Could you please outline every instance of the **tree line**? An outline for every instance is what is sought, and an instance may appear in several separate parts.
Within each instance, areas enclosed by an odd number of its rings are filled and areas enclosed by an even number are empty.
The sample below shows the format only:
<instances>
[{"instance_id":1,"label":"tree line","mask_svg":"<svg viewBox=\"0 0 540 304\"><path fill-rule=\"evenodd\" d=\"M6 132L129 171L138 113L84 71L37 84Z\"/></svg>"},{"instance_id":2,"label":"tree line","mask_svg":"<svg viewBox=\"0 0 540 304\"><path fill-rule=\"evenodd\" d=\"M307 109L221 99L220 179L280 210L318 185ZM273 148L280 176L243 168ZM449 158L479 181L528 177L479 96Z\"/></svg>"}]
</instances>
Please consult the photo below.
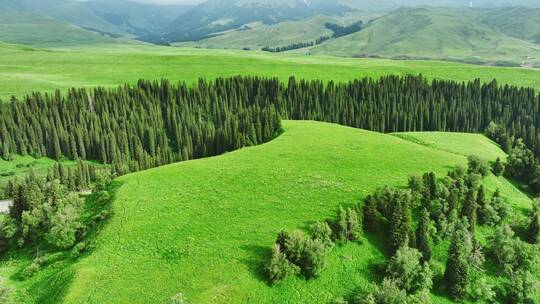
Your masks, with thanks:
<instances>
[{"instance_id":1,"label":"tree line","mask_svg":"<svg viewBox=\"0 0 540 304\"><path fill-rule=\"evenodd\" d=\"M525 221L512 215L507 204L498 189L489 198L482 184L482 178L498 168L495 163L491 169L486 162L472 155L468 160L468 168L456 167L450 170L446 176L439 180L433 172L409 177L407 190L384 186L365 198L363 203L350 208L339 207L336 218L313 224L308 235L298 229L290 233L280 232L272 248L272 255L265 268L269 282L276 284L292 275L301 274L307 279L317 278L324 270L328 253L337 245L343 245L350 241L365 241L365 233L379 235L388 241L387 252L391 259L387 261L381 275L385 278L368 293L361 292L351 295L348 299L340 298L335 303L383 304L388 303L430 303L430 291L435 288L457 301L467 300L485 303L533 303L538 286L537 278L533 275L538 269L538 256L535 245L540 242L540 201L535 201L533 210ZM494 267L504 286L497 286L485 278L486 268ZM449 245L445 262L434 255L434 247ZM486 240L480 242L476 229L482 226L491 229ZM524 232L519 238L514 229ZM439 267L443 263L447 263L444 268Z\"/></svg>"},{"instance_id":2,"label":"tree line","mask_svg":"<svg viewBox=\"0 0 540 304\"><path fill-rule=\"evenodd\" d=\"M266 46L262 48L262 51L271 52L284 52L286 51L298 49L310 47L321 44L326 41L330 39L332 37L326 36L322 36L313 41L303 42L298 42L290 44L285 46L277 47L272 47Z\"/></svg>"},{"instance_id":3,"label":"tree line","mask_svg":"<svg viewBox=\"0 0 540 304\"><path fill-rule=\"evenodd\" d=\"M494 124L502 147L509 152L521 140L537 159L540 154L540 133L536 131L540 124L540 96L531 88L497 85L496 81L484 84L478 80L467 82L440 80L429 81L421 76L387 76L377 79L365 78L342 83L290 79L286 84L274 79L247 77L220 78L210 82L202 80L190 87L183 83L173 85L166 81L140 81L134 86L124 86L116 88L76 89L68 90L67 95L34 93L22 99L0 104L0 155L6 160L13 153L38 157L91 159L110 164L120 173L144 169L172 162L215 155L245 146L259 144L272 138L280 131L280 119L315 120L335 123L379 132L446 131L481 133Z\"/></svg>"},{"instance_id":4,"label":"tree line","mask_svg":"<svg viewBox=\"0 0 540 304\"><path fill-rule=\"evenodd\" d=\"M363 21L361 20L346 26L337 25L339 24L327 23L324 26L333 31L333 33L332 38L336 38L354 33L362 30L364 26L363 25Z\"/></svg>"},{"instance_id":5,"label":"tree line","mask_svg":"<svg viewBox=\"0 0 540 304\"><path fill-rule=\"evenodd\" d=\"M7 103L0 103L0 151L3 158L9 160L12 154L30 155L37 158L46 156L56 160L67 159L97 160L103 163L112 164L114 172L121 174L179 161L215 155L247 146L265 142L277 135L281 128L279 115L275 108L279 98L275 88L280 86L279 81L237 77L209 82L201 80L194 86L190 87L182 83L174 85L165 80L159 82L140 81L134 86L128 85L112 89L98 88L92 90L80 89L68 90L67 95L34 93L19 101L15 99Z\"/></svg>"}]
</instances>

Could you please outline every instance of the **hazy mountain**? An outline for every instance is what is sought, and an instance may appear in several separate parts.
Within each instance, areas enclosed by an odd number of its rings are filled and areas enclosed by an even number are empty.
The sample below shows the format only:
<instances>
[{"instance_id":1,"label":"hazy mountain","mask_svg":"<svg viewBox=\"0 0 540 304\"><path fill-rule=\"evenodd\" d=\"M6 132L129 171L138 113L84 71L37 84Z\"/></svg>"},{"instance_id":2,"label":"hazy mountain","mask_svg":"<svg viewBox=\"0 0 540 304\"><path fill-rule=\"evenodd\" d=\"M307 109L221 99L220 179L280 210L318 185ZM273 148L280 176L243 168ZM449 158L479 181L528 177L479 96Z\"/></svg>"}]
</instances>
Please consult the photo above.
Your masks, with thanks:
<instances>
[{"instance_id":1,"label":"hazy mountain","mask_svg":"<svg viewBox=\"0 0 540 304\"><path fill-rule=\"evenodd\" d=\"M517 6L536 7L540 7L540 1L536 0L342 0L340 1L354 8L362 10L385 11L396 9L402 7L418 7L422 6L441 7L500 7Z\"/></svg>"},{"instance_id":2,"label":"hazy mountain","mask_svg":"<svg viewBox=\"0 0 540 304\"><path fill-rule=\"evenodd\" d=\"M64 0L2 0L0 3L0 9L5 10L13 10L21 12L31 12L51 17L61 21L68 22L89 30L108 34L112 36L128 36L130 37L147 35L166 26L182 13L191 8L191 6L181 5L159 5L149 4L120 0L96 0L86 1Z\"/></svg>"},{"instance_id":3,"label":"hazy mountain","mask_svg":"<svg viewBox=\"0 0 540 304\"><path fill-rule=\"evenodd\" d=\"M391 12L370 22L362 31L343 37L329 41L311 50L312 53L354 57L375 56L394 58L440 59L482 63L518 65L540 65L540 45L526 39L518 39L535 37L537 32L531 31L524 34L514 30L512 22L519 23L525 27L539 29L540 23L526 20L517 21L523 14L524 10L507 10L505 14L501 9L488 10L484 9L416 8L403 8ZM491 15L495 16L504 14L504 20L511 20L510 24L493 17L487 17Z\"/></svg>"},{"instance_id":4,"label":"hazy mountain","mask_svg":"<svg viewBox=\"0 0 540 304\"><path fill-rule=\"evenodd\" d=\"M32 13L12 12L0 12L0 41L9 43L43 47L54 47L77 46L105 44L114 43L113 39L106 37L94 32L85 30L77 26L48 17Z\"/></svg>"},{"instance_id":5,"label":"hazy mountain","mask_svg":"<svg viewBox=\"0 0 540 304\"><path fill-rule=\"evenodd\" d=\"M196 40L209 37L216 33L241 27L243 25L255 22L260 22L263 24L274 24L284 21L297 20L317 15L336 15L351 11L351 8L332 0L218 0L209 0L184 13L168 26L166 31L159 37L150 37L150 39L167 42L174 42Z\"/></svg>"}]
</instances>

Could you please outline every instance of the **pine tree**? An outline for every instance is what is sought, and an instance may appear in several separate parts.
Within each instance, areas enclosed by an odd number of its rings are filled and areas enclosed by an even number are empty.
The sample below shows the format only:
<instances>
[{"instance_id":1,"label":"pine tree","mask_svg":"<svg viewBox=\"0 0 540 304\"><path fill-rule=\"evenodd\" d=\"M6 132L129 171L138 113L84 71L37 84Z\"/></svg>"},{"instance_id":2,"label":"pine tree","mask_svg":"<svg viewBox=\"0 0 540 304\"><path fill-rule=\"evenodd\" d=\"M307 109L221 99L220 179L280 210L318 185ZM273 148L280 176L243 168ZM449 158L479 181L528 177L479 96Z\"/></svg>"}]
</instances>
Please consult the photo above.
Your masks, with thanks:
<instances>
[{"instance_id":1,"label":"pine tree","mask_svg":"<svg viewBox=\"0 0 540 304\"><path fill-rule=\"evenodd\" d=\"M528 241L533 244L538 244L540 241L540 212L534 212L531 217L529 226L527 231Z\"/></svg>"},{"instance_id":2,"label":"pine tree","mask_svg":"<svg viewBox=\"0 0 540 304\"><path fill-rule=\"evenodd\" d=\"M474 189L470 188L467 192L464 200L462 209L461 216L467 218L469 224L469 228L471 232L475 232L474 231L476 225L477 217L477 206L475 194Z\"/></svg>"},{"instance_id":3,"label":"pine tree","mask_svg":"<svg viewBox=\"0 0 540 304\"><path fill-rule=\"evenodd\" d=\"M448 256L444 278L445 278L445 283L450 295L455 299L464 299L467 293L467 288L469 280L470 265L468 260L471 250L469 233L467 230L468 223L462 223L454 233L450 247L448 252Z\"/></svg>"},{"instance_id":4,"label":"pine tree","mask_svg":"<svg viewBox=\"0 0 540 304\"><path fill-rule=\"evenodd\" d=\"M390 242L390 248L393 253L401 247L405 245L408 245L411 240L413 235L412 230L412 223L410 205L410 200L411 198L409 192L403 192L395 195L395 201L393 202L395 205L389 220L390 232L389 230Z\"/></svg>"},{"instance_id":5,"label":"pine tree","mask_svg":"<svg viewBox=\"0 0 540 304\"><path fill-rule=\"evenodd\" d=\"M364 230L366 231L373 232L377 229L378 221L378 213L375 199L370 195L369 194L364 201L363 212L363 218Z\"/></svg>"},{"instance_id":6,"label":"pine tree","mask_svg":"<svg viewBox=\"0 0 540 304\"><path fill-rule=\"evenodd\" d=\"M424 209L421 216L419 224L416 231L416 241L418 249L422 255L421 262L427 262L431 260L432 252L432 240L430 231L431 223L429 212L425 209Z\"/></svg>"}]
</instances>

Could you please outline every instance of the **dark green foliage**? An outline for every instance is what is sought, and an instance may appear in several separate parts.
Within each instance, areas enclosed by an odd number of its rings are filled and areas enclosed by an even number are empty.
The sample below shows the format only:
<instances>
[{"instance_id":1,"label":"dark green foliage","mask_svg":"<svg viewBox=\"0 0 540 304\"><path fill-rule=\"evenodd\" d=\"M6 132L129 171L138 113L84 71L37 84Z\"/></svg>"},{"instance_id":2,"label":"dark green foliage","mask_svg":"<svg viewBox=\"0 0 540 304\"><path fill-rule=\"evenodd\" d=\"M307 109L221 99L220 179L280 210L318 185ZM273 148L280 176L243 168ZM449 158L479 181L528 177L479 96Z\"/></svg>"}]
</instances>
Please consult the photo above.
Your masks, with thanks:
<instances>
[{"instance_id":1,"label":"dark green foliage","mask_svg":"<svg viewBox=\"0 0 540 304\"><path fill-rule=\"evenodd\" d=\"M424 186L426 199L430 200L436 198L437 192L437 186L436 175L432 172L428 173L425 173L423 176Z\"/></svg>"},{"instance_id":2,"label":"dark green foliage","mask_svg":"<svg viewBox=\"0 0 540 304\"><path fill-rule=\"evenodd\" d=\"M523 140L519 139L509 154L507 159L506 172L507 175L518 180L527 182L534 179L534 175L536 171L536 166L537 162L533 153L531 150L527 148Z\"/></svg>"},{"instance_id":3,"label":"dark green foliage","mask_svg":"<svg viewBox=\"0 0 540 304\"><path fill-rule=\"evenodd\" d=\"M334 38L335 38L351 34L359 31L362 30L363 26L363 21L361 20L357 22L355 22L347 26L342 26L337 24L327 23L325 25L326 27L334 32L332 36Z\"/></svg>"},{"instance_id":4,"label":"dark green foliage","mask_svg":"<svg viewBox=\"0 0 540 304\"><path fill-rule=\"evenodd\" d=\"M486 176L489 172L489 168L488 163L484 160L480 159L478 156L474 156L470 155L472 156L468 156L468 173L477 174L481 174L479 175Z\"/></svg>"},{"instance_id":5,"label":"dark green foliage","mask_svg":"<svg viewBox=\"0 0 540 304\"><path fill-rule=\"evenodd\" d=\"M537 201L535 201L535 205L532 213L530 217L530 222L527 231L527 237L529 242L533 244L538 244L540 241L540 203L537 199Z\"/></svg>"},{"instance_id":6,"label":"dark green foliage","mask_svg":"<svg viewBox=\"0 0 540 304\"><path fill-rule=\"evenodd\" d=\"M469 224L469 228L471 232L474 232L477 220L477 208L476 195L474 189L469 189L466 194L462 209L461 216L467 218L467 220Z\"/></svg>"},{"instance_id":7,"label":"dark green foliage","mask_svg":"<svg viewBox=\"0 0 540 304\"><path fill-rule=\"evenodd\" d=\"M413 235L412 231L411 202L411 194L407 191L398 191L394 196L392 203L394 207L389 220L389 242L391 251L394 252L403 246L408 245L411 240Z\"/></svg>"},{"instance_id":8,"label":"dark green foliage","mask_svg":"<svg viewBox=\"0 0 540 304\"><path fill-rule=\"evenodd\" d=\"M336 230L335 232L337 239L343 242L353 241L357 240L361 237L362 231L362 224L359 216L355 209L349 208L345 209L342 207L340 207L337 214Z\"/></svg>"},{"instance_id":9,"label":"dark green foliage","mask_svg":"<svg viewBox=\"0 0 540 304\"><path fill-rule=\"evenodd\" d=\"M215 155L242 147L262 143L274 137L280 130L280 117L276 110L279 106L283 88L278 79L238 78L218 79L213 82L200 81L196 86L189 88L184 84L173 85L165 80L158 82L139 81L136 86L125 86L114 89L97 88L90 91L84 89L70 90L64 98L58 91L54 94L31 94L21 101L0 104L0 146L7 146L11 153L37 156L48 156L55 159L66 158L99 160L104 163L112 164L113 171L120 174L183 160ZM86 188L87 177L76 181L74 173L68 173L68 189ZM78 166L77 170L86 170Z\"/></svg>"},{"instance_id":10,"label":"dark green foliage","mask_svg":"<svg viewBox=\"0 0 540 304\"><path fill-rule=\"evenodd\" d=\"M431 260L432 252L432 248L431 250L432 245L431 230L430 225L431 227L431 221L429 216L429 212L425 209L424 209L417 228L416 233L416 242L417 246L416 246L422 255L421 260L423 262L427 262Z\"/></svg>"},{"instance_id":11,"label":"dark green foliage","mask_svg":"<svg viewBox=\"0 0 540 304\"><path fill-rule=\"evenodd\" d=\"M377 210L376 200L370 195L368 195L364 201L363 212L363 220L364 228L366 231L373 232L375 231L378 225L378 220L379 214Z\"/></svg>"},{"instance_id":12,"label":"dark green foliage","mask_svg":"<svg viewBox=\"0 0 540 304\"><path fill-rule=\"evenodd\" d=\"M329 247L319 238L309 238L303 232L296 230L290 234L280 233L276 242L275 246L279 247L280 251L290 263L296 266L304 276L308 279L317 277L326 265L326 257L329 251ZM273 269L274 269L272 273L277 275L278 271L277 270L285 267L281 256L276 253L269 265L272 265ZM273 265L282 265L278 267Z\"/></svg>"},{"instance_id":13,"label":"dark green foliage","mask_svg":"<svg viewBox=\"0 0 540 304\"><path fill-rule=\"evenodd\" d=\"M330 37L326 36L321 36L314 41L304 42L299 42L291 44L286 46L277 47L271 48L273 47L266 46L262 48L262 51L271 52L283 52L291 50L299 49L313 46L318 45L324 42L325 41L330 39Z\"/></svg>"},{"instance_id":14,"label":"dark green foliage","mask_svg":"<svg viewBox=\"0 0 540 304\"><path fill-rule=\"evenodd\" d=\"M470 267L468 259L469 259L471 253L470 234L467 228L469 224L465 222L455 231L452 240L448 253L445 275L444 277L446 286L451 297L455 299L464 299L467 293L467 288L469 281L469 277Z\"/></svg>"},{"instance_id":15,"label":"dark green foliage","mask_svg":"<svg viewBox=\"0 0 540 304\"><path fill-rule=\"evenodd\" d=\"M272 248L272 255L271 259L266 267L266 269L270 283L274 284L284 279L289 275L293 275L299 272L299 270L297 266L290 263L285 254L281 252L281 248L278 244L274 244Z\"/></svg>"},{"instance_id":16,"label":"dark green foliage","mask_svg":"<svg viewBox=\"0 0 540 304\"><path fill-rule=\"evenodd\" d=\"M500 176L504 173L505 169L505 165L504 165L499 157L498 157L493 165L492 171L495 176Z\"/></svg>"}]
</instances>

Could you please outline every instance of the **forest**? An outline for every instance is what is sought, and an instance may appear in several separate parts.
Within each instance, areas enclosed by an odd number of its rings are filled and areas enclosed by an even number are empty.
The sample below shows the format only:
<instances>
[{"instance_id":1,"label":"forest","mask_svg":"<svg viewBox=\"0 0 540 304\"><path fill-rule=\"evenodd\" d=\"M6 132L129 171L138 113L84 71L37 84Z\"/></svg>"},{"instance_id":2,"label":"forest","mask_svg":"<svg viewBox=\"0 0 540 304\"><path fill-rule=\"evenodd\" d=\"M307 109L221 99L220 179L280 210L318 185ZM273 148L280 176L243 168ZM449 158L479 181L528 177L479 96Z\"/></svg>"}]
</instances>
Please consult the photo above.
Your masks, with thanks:
<instances>
[{"instance_id":1,"label":"forest","mask_svg":"<svg viewBox=\"0 0 540 304\"><path fill-rule=\"evenodd\" d=\"M158 81L140 81L134 86L128 85L116 88L72 89L65 96L58 92L51 94L34 93L19 100L15 99L0 104L0 155L7 160L14 154L42 157L91 160L113 165L115 172L121 174L184 160L216 155L242 147L262 143L274 138L280 131L280 119L313 120L328 122L385 133L415 131L448 131L486 134L501 144L503 150L509 152L518 139L522 139L522 148L529 150L537 159L540 154L540 135L536 130L540 125L540 96L531 88L497 85L496 81L484 84L479 81L461 82L438 80L429 81L421 76L390 76L377 79L365 78L343 83L299 80L292 78L285 84L276 79L249 77L218 78L214 81L200 80L196 85L189 87L184 83L172 84L166 80ZM532 180L536 163L531 163L526 178Z\"/></svg>"}]
</instances>

